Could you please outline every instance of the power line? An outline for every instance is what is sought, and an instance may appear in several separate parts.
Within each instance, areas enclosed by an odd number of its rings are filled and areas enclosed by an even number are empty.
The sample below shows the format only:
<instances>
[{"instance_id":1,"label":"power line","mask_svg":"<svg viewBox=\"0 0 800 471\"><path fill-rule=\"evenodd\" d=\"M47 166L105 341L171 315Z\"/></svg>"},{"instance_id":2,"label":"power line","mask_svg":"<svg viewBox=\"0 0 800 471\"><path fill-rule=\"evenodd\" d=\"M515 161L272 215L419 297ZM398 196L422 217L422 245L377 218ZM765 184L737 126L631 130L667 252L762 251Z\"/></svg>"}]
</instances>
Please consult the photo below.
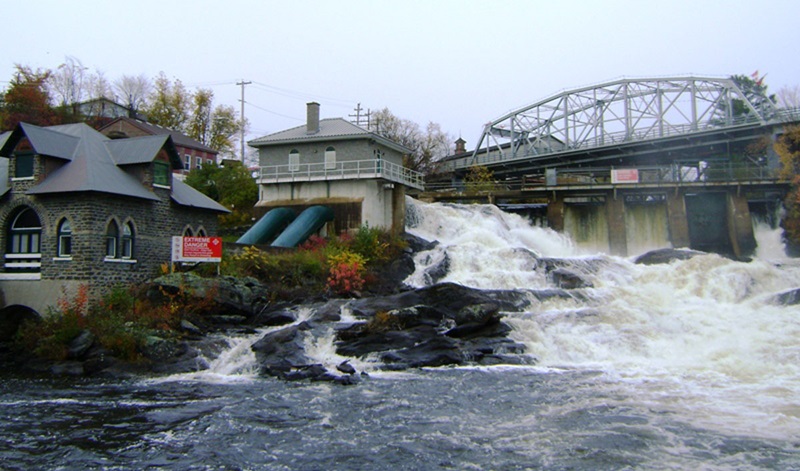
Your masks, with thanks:
<instances>
[{"instance_id":1,"label":"power line","mask_svg":"<svg viewBox=\"0 0 800 471\"><path fill-rule=\"evenodd\" d=\"M277 87L260 82L255 82L256 88L273 93L289 97L303 99L315 99L338 103L338 106L352 106L353 100L347 100L298 91Z\"/></svg>"}]
</instances>

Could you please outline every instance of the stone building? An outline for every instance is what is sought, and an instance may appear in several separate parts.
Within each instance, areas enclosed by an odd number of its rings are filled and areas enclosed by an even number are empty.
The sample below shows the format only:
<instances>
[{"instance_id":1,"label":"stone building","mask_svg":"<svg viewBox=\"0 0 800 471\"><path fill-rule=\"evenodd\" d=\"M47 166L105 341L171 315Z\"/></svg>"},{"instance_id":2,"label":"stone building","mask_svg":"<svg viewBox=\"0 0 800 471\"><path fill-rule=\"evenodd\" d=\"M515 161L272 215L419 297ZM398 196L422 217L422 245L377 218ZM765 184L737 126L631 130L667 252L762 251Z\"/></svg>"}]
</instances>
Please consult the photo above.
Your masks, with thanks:
<instances>
[{"instance_id":1,"label":"stone building","mask_svg":"<svg viewBox=\"0 0 800 471\"><path fill-rule=\"evenodd\" d=\"M403 146L340 118L320 119L320 104L312 102L307 105L307 124L275 133L247 142L258 150L260 167L257 176L259 187L259 200L256 206L257 211L263 213L275 207L288 207L298 212L310 206L323 205L333 209L334 219L327 232L340 233L366 225L402 232L404 228L406 187L422 188L424 176L403 166L403 158L412 151Z\"/></svg>"},{"instance_id":2,"label":"stone building","mask_svg":"<svg viewBox=\"0 0 800 471\"><path fill-rule=\"evenodd\" d=\"M214 235L217 230L217 216L229 210L173 177L172 169L182 169L183 163L169 134L112 140L82 123L42 128L21 122L12 132L0 137L0 251L4 259L0 269L0 309L20 304L41 313L61 296L76 291L80 285L87 285L92 295L100 294L114 285L140 282L157 274L161 265L171 260L171 236L190 235Z\"/></svg>"}]
</instances>

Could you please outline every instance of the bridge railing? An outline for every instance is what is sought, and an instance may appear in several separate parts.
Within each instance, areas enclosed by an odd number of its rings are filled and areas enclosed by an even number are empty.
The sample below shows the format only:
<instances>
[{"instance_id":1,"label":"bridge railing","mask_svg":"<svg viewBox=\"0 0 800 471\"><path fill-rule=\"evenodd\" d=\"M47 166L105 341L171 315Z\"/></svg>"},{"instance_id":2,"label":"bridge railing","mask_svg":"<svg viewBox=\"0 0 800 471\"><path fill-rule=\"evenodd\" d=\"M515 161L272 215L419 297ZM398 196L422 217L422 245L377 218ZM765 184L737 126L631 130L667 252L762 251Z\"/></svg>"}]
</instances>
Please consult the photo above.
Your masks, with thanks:
<instances>
[{"instance_id":1,"label":"bridge railing","mask_svg":"<svg viewBox=\"0 0 800 471\"><path fill-rule=\"evenodd\" d=\"M630 186L640 185L671 186L687 184L762 183L779 181L778 170L752 163L733 164L725 161L712 161L694 165L645 166L618 168L613 167L552 169L546 174L527 175L521 178L513 178L488 182L431 183L425 185L425 192L493 192L534 190L548 188Z\"/></svg>"}]
</instances>

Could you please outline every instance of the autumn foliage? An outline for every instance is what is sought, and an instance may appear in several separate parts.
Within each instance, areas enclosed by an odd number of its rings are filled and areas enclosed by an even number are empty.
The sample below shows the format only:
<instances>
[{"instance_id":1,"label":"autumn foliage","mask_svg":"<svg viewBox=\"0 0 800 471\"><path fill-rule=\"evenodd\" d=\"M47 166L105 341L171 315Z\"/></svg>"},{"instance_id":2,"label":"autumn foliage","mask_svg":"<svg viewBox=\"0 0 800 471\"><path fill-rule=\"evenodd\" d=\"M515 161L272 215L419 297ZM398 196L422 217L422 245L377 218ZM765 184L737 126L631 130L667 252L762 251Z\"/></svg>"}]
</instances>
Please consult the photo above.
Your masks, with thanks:
<instances>
[{"instance_id":1,"label":"autumn foliage","mask_svg":"<svg viewBox=\"0 0 800 471\"><path fill-rule=\"evenodd\" d=\"M789 192L784 201L786 212L783 223L789 248L796 252L800 249L800 126L787 126L783 135L776 140L774 148L780 159L781 163L780 178L791 183Z\"/></svg>"}]
</instances>

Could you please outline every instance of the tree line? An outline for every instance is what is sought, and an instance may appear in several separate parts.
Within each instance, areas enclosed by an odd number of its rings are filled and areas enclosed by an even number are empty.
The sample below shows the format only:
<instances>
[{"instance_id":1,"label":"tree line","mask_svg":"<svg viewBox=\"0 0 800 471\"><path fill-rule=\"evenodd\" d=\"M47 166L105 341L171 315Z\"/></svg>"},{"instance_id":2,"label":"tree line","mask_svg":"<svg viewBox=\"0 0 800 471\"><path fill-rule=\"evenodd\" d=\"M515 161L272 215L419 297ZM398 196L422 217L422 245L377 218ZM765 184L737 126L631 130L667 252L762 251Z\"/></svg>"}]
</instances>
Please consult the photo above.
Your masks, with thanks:
<instances>
[{"instance_id":1,"label":"tree line","mask_svg":"<svg viewBox=\"0 0 800 471\"><path fill-rule=\"evenodd\" d=\"M0 95L0 131L13 129L17 123L22 122L44 126L77 122L88 122L91 126L92 117L83 116L79 104L104 97L127 108L129 117L142 118L148 122L182 133L219 152L222 157L235 155L234 137L244 129L246 123L242 122L232 106L214 103L214 93L209 89L199 88L193 91L188 90L179 79L171 80L162 72L152 80L143 75L124 75L110 82L101 71L92 72L76 58L67 57L64 63L53 69L34 69L29 66L17 64L7 87Z\"/></svg>"}]
</instances>

